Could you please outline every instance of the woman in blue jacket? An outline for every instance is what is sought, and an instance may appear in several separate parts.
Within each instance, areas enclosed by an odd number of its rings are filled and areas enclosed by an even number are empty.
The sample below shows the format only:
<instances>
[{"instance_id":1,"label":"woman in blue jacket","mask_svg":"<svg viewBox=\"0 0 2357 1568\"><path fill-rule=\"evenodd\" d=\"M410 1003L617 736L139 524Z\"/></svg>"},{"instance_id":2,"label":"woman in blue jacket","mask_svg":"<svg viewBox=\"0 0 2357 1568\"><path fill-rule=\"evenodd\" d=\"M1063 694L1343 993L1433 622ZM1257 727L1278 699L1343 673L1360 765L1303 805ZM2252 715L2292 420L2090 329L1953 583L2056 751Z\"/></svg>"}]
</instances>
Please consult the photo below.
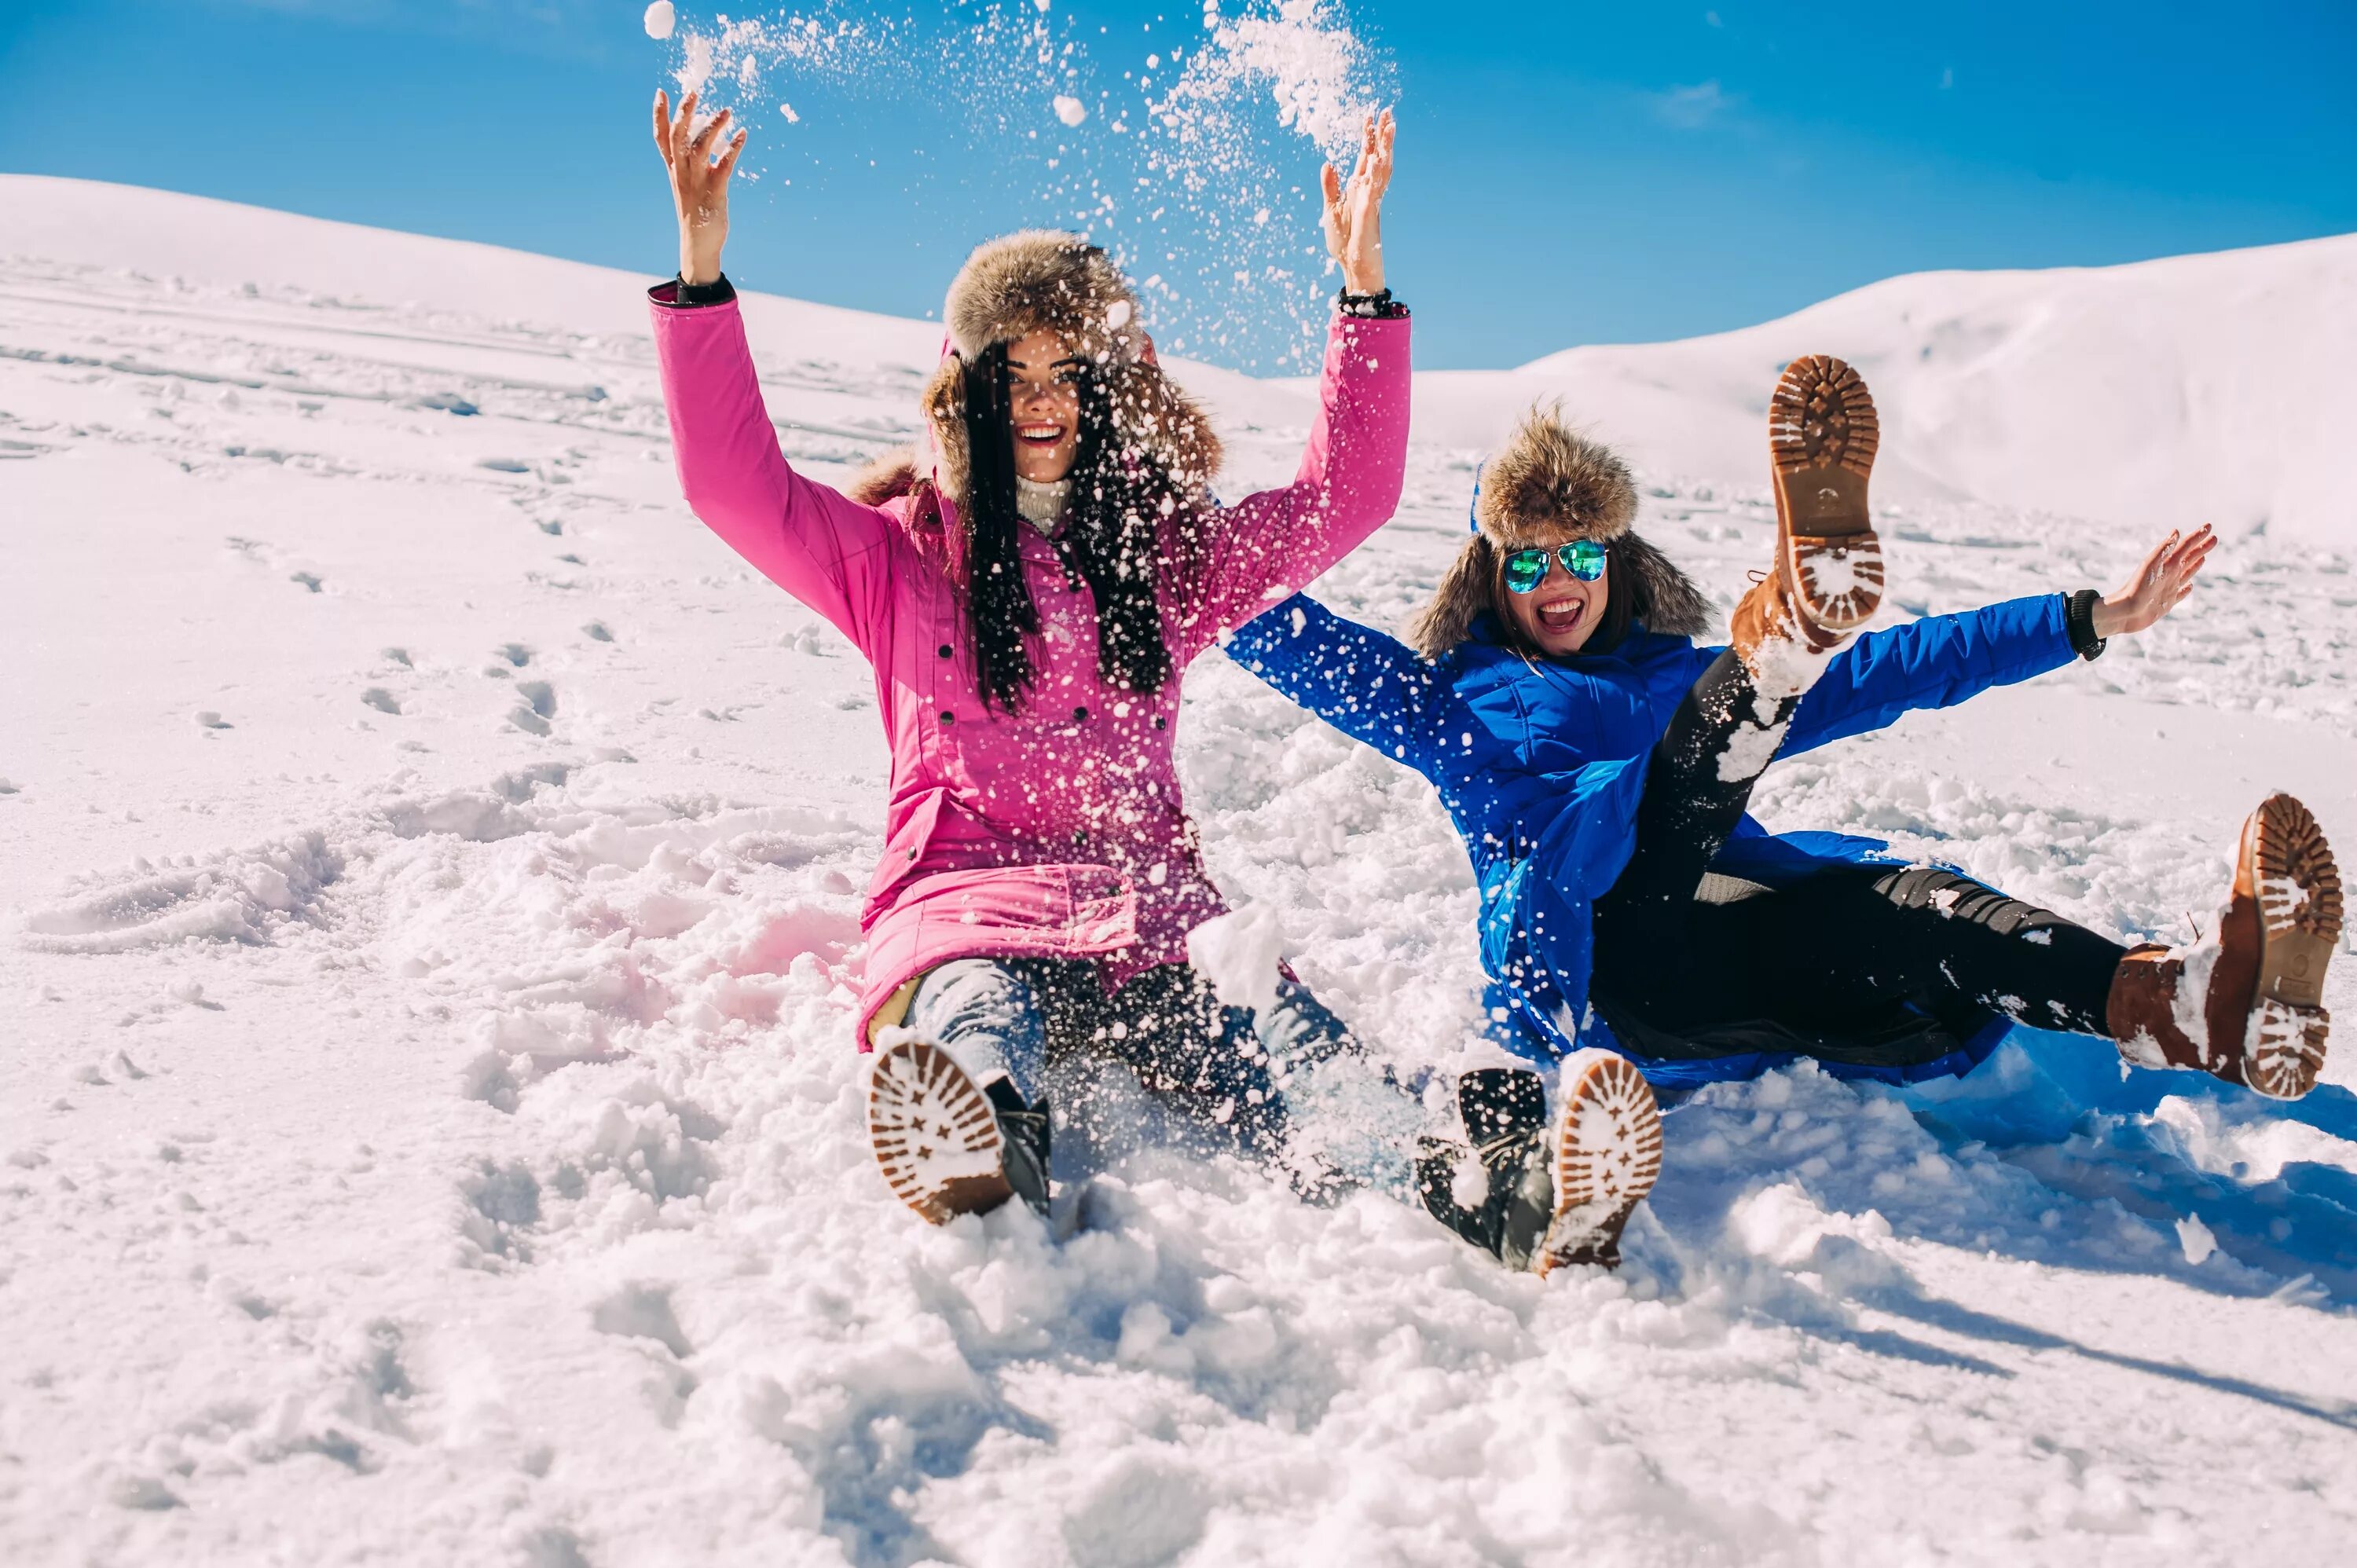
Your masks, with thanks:
<instances>
[{"instance_id":1,"label":"woman in blue jacket","mask_svg":"<svg viewBox=\"0 0 2357 1568\"><path fill-rule=\"evenodd\" d=\"M1651 1086L1680 1090L1811 1057L1836 1074L1900 1082L1971 1069L2015 1023L2112 1037L2135 1064L2197 1069L2276 1097L2306 1093L2324 1057L2321 977L2341 922L2339 879L2313 817L2287 796L2270 797L2245 824L2233 892L2208 940L2190 951L2126 947L1949 870L1886 859L1880 842L1813 832L1770 835L1744 812L1751 785L1768 763L2101 653L2108 637L2144 630L2184 598L2214 541L2208 530L2164 541L2122 592L2040 595L1847 639L1879 602L1883 567L1865 497L1878 429L1865 386L1840 360L1810 357L1787 370L1770 410L1780 534L1775 565L1736 608L1732 648L1695 645L1711 615L1699 590L1632 528L1636 490L1620 459L1536 412L1484 469L1470 539L1403 643L1297 596L1236 634L1229 654L1282 693L1431 779L1469 851L1480 890L1486 1015L1498 1043L1546 1069L1557 1090L1551 1117L1539 1074L1469 1072L1458 1090L1469 1145L1429 1149L1419 1180L1433 1212L1515 1266L1613 1260L1620 1229L1657 1173L1660 1144Z\"/></svg>"}]
</instances>

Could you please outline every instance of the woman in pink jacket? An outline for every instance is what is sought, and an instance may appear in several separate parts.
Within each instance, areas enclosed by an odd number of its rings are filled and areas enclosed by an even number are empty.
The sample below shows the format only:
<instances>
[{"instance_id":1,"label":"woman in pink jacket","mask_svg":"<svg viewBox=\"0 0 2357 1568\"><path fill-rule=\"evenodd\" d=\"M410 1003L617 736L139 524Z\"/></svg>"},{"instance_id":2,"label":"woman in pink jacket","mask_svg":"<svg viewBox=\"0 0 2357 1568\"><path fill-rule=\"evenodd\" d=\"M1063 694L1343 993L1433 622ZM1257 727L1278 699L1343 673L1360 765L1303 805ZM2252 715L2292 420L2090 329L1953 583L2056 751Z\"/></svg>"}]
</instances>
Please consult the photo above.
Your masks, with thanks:
<instances>
[{"instance_id":1,"label":"woman in pink jacket","mask_svg":"<svg viewBox=\"0 0 2357 1568\"><path fill-rule=\"evenodd\" d=\"M791 469L765 410L733 293L720 271L728 183L745 137L657 94L653 125L680 212L681 274L651 291L653 326L680 477L695 513L765 575L833 622L870 660L892 757L885 848L862 915L868 941L858 1039L877 1050L868 1076L868 1128L888 1185L929 1221L1049 1195L1044 1066L1061 1053L1105 1053L1129 1063L1148 1088L1313 1185L1324 1165L1286 1148L1286 1097L1373 1079L1341 1026L1291 980L1259 1015L1221 1005L1186 961L1186 934L1223 909L1183 809L1174 758L1181 671L1220 636L1313 579L1391 516L1401 492L1409 408L1409 320L1385 289L1378 220L1392 166L1393 123L1370 121L1353 173L1325 169L1325 231L1344 282L1324 361L1319 411L1294 481L1223 507L1208 494L1221 455L1206 417L1158 369L1133 292L1103 252L1070 234L1026 231L982 245L946 295L947 352L921 396L924 438L839 491Z\"/></svg>"}]
</instances>

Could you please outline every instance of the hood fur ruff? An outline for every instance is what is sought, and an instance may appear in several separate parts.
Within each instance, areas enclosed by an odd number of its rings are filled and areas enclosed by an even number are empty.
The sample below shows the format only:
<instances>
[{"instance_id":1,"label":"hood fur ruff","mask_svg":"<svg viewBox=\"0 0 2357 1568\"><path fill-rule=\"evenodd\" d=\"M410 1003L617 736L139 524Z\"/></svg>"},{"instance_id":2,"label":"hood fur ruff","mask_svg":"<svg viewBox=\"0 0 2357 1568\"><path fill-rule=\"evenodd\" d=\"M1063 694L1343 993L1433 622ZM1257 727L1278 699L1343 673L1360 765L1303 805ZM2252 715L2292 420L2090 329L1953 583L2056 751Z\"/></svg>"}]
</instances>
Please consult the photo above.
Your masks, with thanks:
<instances>
[{"instance_id":1,"label":"hood fur ruff","mask_svg":"<svg viewBox=\"0 0 2357 1568\"><path fill-rule=\"evenodd\" d=\"M951 285L943 311L950 346L920 400L929 428L931 462L920 465L913 454L888 455L909 470L895 481L877 475L867 487L896 481L904 492L922 466L941 491L963 509L969 494L971 471L963 418L964 365L989 347L1043 329L1055 332L1086 362L1112 402L1114 424L1125 444L1157 456L1188 493L1202 492L1218 472L1222 449L1206 415L1158 368L1132 289L1104 251L1074 235L1050 231L1027 231L987 242L974 252Z\"/></svg>"},{"instance_id":2,"label":"hood fur ruff","mask_svg":"<svg viewBox=\"0 0 2357 1568\"><path fill-rule=\"evenodd\" d=\"M1706 596L1680 568L1631 529L1639 500L1631 473L1616 453L1566 427L1557 408L1534 408L1481 472L1475 518L1480 532L1465 545L1410 630L1410 640L1428 657L1437 658L1467 639L1476 618L1491 610L1497 555L1539 542L1587 537L1611 544L1610 571L1626 575L1635 594L1634 618L1658 633L1693 637L1706 631L1716 618Z\"/></svg>"}]
</instances>

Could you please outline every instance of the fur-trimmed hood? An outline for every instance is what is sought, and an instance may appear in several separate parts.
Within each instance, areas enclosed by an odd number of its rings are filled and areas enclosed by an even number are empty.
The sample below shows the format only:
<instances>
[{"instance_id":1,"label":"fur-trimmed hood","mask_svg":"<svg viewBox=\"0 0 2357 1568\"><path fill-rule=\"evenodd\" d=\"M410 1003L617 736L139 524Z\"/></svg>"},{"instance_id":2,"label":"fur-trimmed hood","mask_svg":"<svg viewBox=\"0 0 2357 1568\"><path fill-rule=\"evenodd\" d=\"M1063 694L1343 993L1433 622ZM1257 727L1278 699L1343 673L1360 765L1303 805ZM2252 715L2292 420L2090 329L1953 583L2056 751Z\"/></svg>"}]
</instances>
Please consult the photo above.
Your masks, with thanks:
<instances>
[{"instance_id":1,"label":"fur-trimmed hood","mask_svg":"<svg viewBox=\"0 0 2357 1568\"><path fill-rule=\"evenodd\" d=\"M899 481L904 489L921 470L961 509L970 494L971 474L964 414L964 368L989 348L1043 329L1054 332L1086 363L1111 403L1115 428L1128 445L1156 456L1188 493L1200 493L1217 475L1221 446L1201 409L1162 374L1133 291L1105 252L1075 235L1051 231L1026 231L985 242L973 252L950 285L942 314L948 338L942 360L920 394L931 451L898 456L909 469Z\"/></svg>"},{"instance_id":2,"label":"fur-trimmed hood","mask_svg":"<svg viewBox=\"0 0 2357 1568\"><path fill-rule=\"evenodd\" d=\"M1491 611L1499 556L1538 542L1587 538L1611 545L1611 571L1622 575L1634 593L1633 618L1656 632L1692 638L1708 629L1716 618L1706 596L1684 572L1632 529L1639 499L1630 470L1612 450L1568 428L1557 409L1539 407L1526 414L1507 443L1480 470L1474 510L1477 532L1444 575L1437 593L1410 628L1410 641L1433 659L1467 639L1480 617Z\"/></svg>"}]
</instances>

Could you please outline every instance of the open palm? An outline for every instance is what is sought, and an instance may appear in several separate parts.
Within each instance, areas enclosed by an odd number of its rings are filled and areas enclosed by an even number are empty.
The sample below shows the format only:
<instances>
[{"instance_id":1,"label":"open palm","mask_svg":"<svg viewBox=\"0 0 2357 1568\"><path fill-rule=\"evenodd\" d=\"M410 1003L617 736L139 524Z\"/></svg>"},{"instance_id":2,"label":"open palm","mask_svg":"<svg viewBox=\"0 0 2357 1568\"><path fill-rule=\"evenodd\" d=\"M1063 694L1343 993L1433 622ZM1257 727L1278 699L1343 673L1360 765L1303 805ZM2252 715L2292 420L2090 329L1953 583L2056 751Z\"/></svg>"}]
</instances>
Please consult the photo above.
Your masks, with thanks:
<instances>
[{"instance_id":1,"label":"open palm","mask_svg":"<svg viewBox=\"0 0 2357 1568\"><path fill-rule=\"evenodd\" d=\"M2099 637L2140 633L2164 618L2191 593L2197 577L2217 541L2213 529L2207 524L2187 536L2173 531L2148 554L2125 585L2096 607L2093 628Z\"/></svg>"},{"instance_id":2,"label":"open palm","mask_svg":"<svg viewBox=\"0 0 2357 1568\"><path fill-rule=\"evenodd\" d=\"M720 255L727 231L727 184L746 143L746 132L739 128L715 155L732 113L725 108L698 128L694 123L698 94L690 91L682 101L676 117L671 114L667 93L659 90L653 102L653 135L668 169L680 224L682 280L689 284L710 284L720 276Z\"/></svg>"},{"instance_id":3,"label":"open palm","mask_svg":"<svg viewBox=\"0 0 2357 1568\"><path fill-rule=\"evenodd\" d=\"M1395 123L1390 111L1370 115L1366 118L1360 154L1347 181L1331 163L1325 166L1321 176L1324 202L1322 226L1329 252L1341 265L1346 292L1361 295L1379 294L1385 285L1381 237L1381 206L1392 176Z\"/></svg>"}]
</instances>

